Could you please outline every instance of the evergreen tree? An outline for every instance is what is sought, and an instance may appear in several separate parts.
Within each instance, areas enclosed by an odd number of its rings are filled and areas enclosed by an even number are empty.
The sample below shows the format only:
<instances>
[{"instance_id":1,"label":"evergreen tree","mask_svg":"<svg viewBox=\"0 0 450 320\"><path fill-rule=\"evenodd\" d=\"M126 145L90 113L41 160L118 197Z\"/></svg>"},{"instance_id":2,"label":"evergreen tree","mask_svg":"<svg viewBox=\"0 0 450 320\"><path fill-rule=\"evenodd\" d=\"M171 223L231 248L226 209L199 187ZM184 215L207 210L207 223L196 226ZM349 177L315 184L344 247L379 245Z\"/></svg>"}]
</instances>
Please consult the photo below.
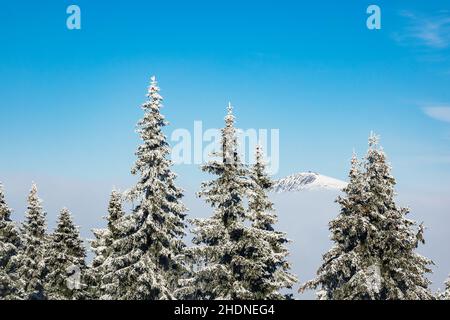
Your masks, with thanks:
<instances>
[{"instance_id":1,"label":"evergreen tree","mask_svg":"<svg viewBox=\"0 0 450 320\"><path fill-rule=\"evenodd\" d=\"M167 124L164 117L160 112L163 99L159 93L159 89L155 77L152 77L147 96L149 100L143 104L144 116L138 123L138 132L143 142L136 151L137 160L132 170L132 174L140 176L138 182L128 193L128 197L138 203L131 215L124 217L118 225L118 229L123 236L113 244L114 251L119 253L118 257L111 259L109 266L109 283L115 287L115 294L110 298L119 299L174 299L180 278L185 272L185 268L182 258L184 247L182 239L185 233L185 225L184 221L186 208L181 201L183 195L181 190L175 186L176 175L171 171L172 162L168 159L170 149L162 130Z\"/></svg>"},{"instance_id":2,"label":"evergreen tree","mask_svg":"<svg viewBox=\"0 0 450 320\"><path fill-rule=\"evenodd\" d=\"M17 275L18 262L17 255L21 244L19 234L15 225L11 218L11 210L6 203L2 185L0 182L0 300L6 299L10 300L21 299L23 294L21 290L23 284Z\"/></svg>"},{"instance_id":3,"label":"evergreen tree","mask_svg":"<svg viewBox=\"0 0 450 320\"><path fill-rule=\"evenodd\" d=\"M49 247L46 260L46 265L48 269L48 274L46 278L46 291L50 299L65 300L71 300L84 298L84 289L81 281L86 268L85 261L85 251L82 240L80 238L78 229L73 223L70 212L65 207L60 213L55 231L51 236Z\"/></svg>"},{"instance_id":4,"label":"evergreen tree","mask_svg":"<svg viewBox=\"0 0 450 320\"><path fill-rule=\"evenodd\" d=\"M350 296L352 288L347 288L350 281L354 275L359 270L364 270L362 263L364 259L365 249L360 243L360 239L363 239L365 231L369 226L369 222L364 213L364 178L361 170L361 166L355 154L353 154L349 176L349 183L343 190L345 197L339 196L336 201L340 205L341 209L340 213L337 218L330 222L329 226L331 233L331 240L334 241L334 246L323 257L324 263L318 271L318 276L313 280L306 283L300 290L322 288L317 294L320 299L347 299L357 298L361 292L355 292L353 297ZM373 294L369 292L368 294L370 298L375 298ZM370 291L369 288L363 288L363 291Z\"/></svg>"},{"instance_id":5,"label":"evergreen tree","mask_svg":"<svg viewBox=\"0 0 450 320\"><path fill-rule=\"evenodd\" d=\"M289 253L285 245L288 241L285 234L274 230L274 225L277 221L277 217L274 211L274 207L267 194L271 190L273 183L265 171L266 167L263 154L260 146L257 146L256 153L256 162L250 171L250 175L252 186L249 198L249 217L251 222L251 226L245 228L246 248L245 248L247 255L245 270L247 270L247 281L251 295L246 298L256 300L276 299L278 300L287 298L280 291L281 289L290 288L295 284L297 280L295 276L289 273L290 265L286 260Z\"/></svg>"},{"instance_id":6,"label":"evergreen tree","mask_svg":"<svg viewBox=\"0 0 450 320\"><path fill-rule=\"evenodd\" d=\"M332 249L323 256L324 263L318 271L317 278L305 284L301 289L322 287L318 298L327 299L373 299L382 300L411 299L432 299L432 295L428 288L429 282L424 275L432 270L428 268L432 261L414 252L423 238L423 229L421 225L415 231L416 223L406 218L409 209L399 207L395 202L395 180L391 174L391 169L384 152L378 144L378 137L372 134L369 141L369 149L365 159L364 165L361 169L355 157L353 158L349 184L344 190L346 196L336 199L341 207L340 215L330 223L331 238L335 243Z\"/></svg>"},{"instance_id":7,"label":"evergreen tree","mask_svg":"<svg viewBox=\"0 0 450 320\"><path fill-rule=\"evenodd\" d=\"M195 274L188 284L193 298L202 299L245 299L253 296L248 285L247 270L244 269L249 265L244 232L245 226L246 211L244 207L244 201L249 188L249 182L246 178L248 172L238 157L236 133L233 117L231 103L228 108L228 113L225 119L225 126L221 131L221 150L213 154L214 159L202 167L203 171L217 176L217 179L202 183L199 194L215 211L210 218L192 220L194 236L193 241L195 246L189 251L196 263Z\"/></svg>"},{"instance_id":8,"label":"evergreen tree","mask_svg":"<svg viewBox=\"0 0 450 320\"><path fill-rule=\"evenodd\" d=\"M121 237L120 231L119 231L117 226L118 222L124 215L122 207L122 194L114 189L111 194L108 208L107 225L107 229L94 229L95 240L92 241L91 248L95 255L91 267L88 272L90 286L89 290L92 298L107 298L107 287L109 284L107 281L108 277L104 278L108 270L108 263L115 258L115 254L113 250L113 243Z\"/></svg>"},{"instance_id":9,"label":"evergreen tree","mask_svg":"<svg viewBox=\"0 0 450 320\"><path fill-rule=\"evenodd\" d=\"M25 220L21 228L23 246L19 255L20 267L18 271L19 276L24 282L24 299L41 300L47 298L44 289L45 266L44 261L47 242L45 214L42 207L41 202L37 193L37 186L33 183L28 199L28 207L25 216Z\"/></svg>"}]
</instances>

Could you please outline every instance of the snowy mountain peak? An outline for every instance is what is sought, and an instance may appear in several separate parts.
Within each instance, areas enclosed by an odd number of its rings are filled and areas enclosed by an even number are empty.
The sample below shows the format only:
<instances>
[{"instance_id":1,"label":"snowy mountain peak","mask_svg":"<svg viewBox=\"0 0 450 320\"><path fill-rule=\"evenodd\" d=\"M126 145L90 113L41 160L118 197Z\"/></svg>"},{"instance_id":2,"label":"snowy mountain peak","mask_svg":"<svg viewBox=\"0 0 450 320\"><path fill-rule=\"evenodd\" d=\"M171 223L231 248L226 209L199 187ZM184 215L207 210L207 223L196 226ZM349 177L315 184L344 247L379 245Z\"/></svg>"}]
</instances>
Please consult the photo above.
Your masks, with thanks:
<instances>
[{"instance_id":1,"label":"snowy mountain peak","mask_svg":"<svg viewBox=\"0 0 450 320\"><path fill-rule=\"evenodd\" d=\"M346 182L316 173L312 172L303 172L288 176L275 182L273 189L273 191L278 193L294 191L309 190L342 190L347 184Z\"/></svg>"}]
</instances>

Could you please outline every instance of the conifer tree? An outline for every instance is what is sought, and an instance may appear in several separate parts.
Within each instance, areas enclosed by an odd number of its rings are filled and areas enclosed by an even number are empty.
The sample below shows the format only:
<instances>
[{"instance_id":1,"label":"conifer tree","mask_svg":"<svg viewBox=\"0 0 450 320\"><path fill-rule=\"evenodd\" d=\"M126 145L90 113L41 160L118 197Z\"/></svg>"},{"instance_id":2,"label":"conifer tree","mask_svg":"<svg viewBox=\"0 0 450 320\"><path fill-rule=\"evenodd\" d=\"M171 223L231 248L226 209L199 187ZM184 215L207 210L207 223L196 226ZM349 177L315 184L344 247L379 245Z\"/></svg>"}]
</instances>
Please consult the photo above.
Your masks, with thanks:
<instances>
[{"instance_id":1,"label":"conifer tree","mask_svg":"<svg viewBox=\"0 0 450 320\"><path fill-rule=\"evenodd\" d=\"M95 255L91 267L88 272L90 286L89 290L92 298L107 298L107 287L109 284L107 281L108 277L106 277L108 269L108 264L115 258L115 254L113 250L113 243L120 238L121 235L117 225L119 221L124 215L122 207L122 196L120 192L113 190L110 197L108 209L107 224L107 228L103 229L94 229L95 240L92 241L91 248Z\"/></svg>"},{"instance_id":2,"label":"conifer tree","mask_svg":"<svg viewBox=\"0 0 450 320\"><path fill-rule=\"evenodd\" d=\"M2 184L0 182L0 301L5 299L12 300L21 299L23 294L21 290L23 284L17 274L18 262L17 255L21 244L19 234L15 225L11 218L11 210L6 203Z\"/></svg>"},{"instance_id":3,"label":"conifer tree","mask_svg":"<svg viewBox=\"0 0 450 320\"><path fill-rule=\"evenodd\" d=\"M400 207L395 202L395 181L383 150L378 143L378 137L372 134L369 140L369 149L361 169L355 157L353 158L349 184L344 190L346 196L336 199L341 207L340 215L330 223L331 238L335 243L331 250L323 256L324 264L319 268L317 278L305 284L300 290L322 287L318 298L327 299L374 299L378 300L419 299L433 299L432 295L428 288L429 282L424 275L430 271L432 261L414 252L420 242L424 242L422 225L417 227L415 222L406 218L409 209Z\"/></svg>"},{"instance_id":4,"label":"conifer tree","mask_svg":"<svg viewBox=\"0 0 450 320\"><path fill-rule=\"evenodd\" d=\"M109 268L110 277L109 281L115 288L115 294L110 297L116 299L144 299L148 300L167 299L174 299L178 288L180 278L186 271L182 258L184 247L182 239L185 233L185 225L184 221L186 208L180 200L183 196L182 190L175 186L176 175L171 171L172 162L167 158L171 152L162 129L168 124L160 111L163 99L160 94L156 79L152 77L147 96L149 100L143 104L144 116L138 123L138 129L142 142L136 152L137 160L132 170L132 174L137 175L139 179L137 183L128 193L128 197L137 204L130 216L124 217L118 227L123 236L113 244L114 250L120 255L111 261Z\"/></svg>"},{"instance_id":5,"label":"conifer tree","mask_svg":"<svg viewBox=\"0 0 450 320\"><path fill-rule=\"evenodd\" d=\"M256 161L250 171L250 176L252 184L249 199L249 218L251 225L245 228L244 234L246 239L245 250L247 254L246 264L247 281L251 295L246 298L254 300L264 300L268 299L273 300L285 299L286 295L281 293L280 290L288 288L290 289L297 280L295 276L289 273L290 265L286 259L289 253L285 246L289 241L284 233L274 230L274 225L277 221L277 217L275 213L274 207L267 194L271 189L273 185L272 181L265 171L266 167L263 154L260 146L256 147Z\"/></svg>"},{"instance_id":6,"label":"conifer tree","mask_svg":"<svg viewBox=\"0 0 450 320\"><path fill-rule=\"evenodd\" d=\"M221 131L221 150L213 154L214 159L202 167L202 171L218 176L215 180L203 182L199 194L215 211L210 218L192 220L194 236L193 241L195 245L189 252L196 261L195 274L188 284L193 298L202 299L245 299L251 297L252 293L249 288L245 269L248 265L248 254L245 247L246 243L244 234L246 213L244 202L249 186L249 182L247 178L248 171L239 158L237 145L236 132L234 125L235 118L230 104L228 108L228 113L225 119L225 126Z\"/></svg>"},{"instance_id":7,"label":"conifer tree","mask_svg":"<svg viewBox=\"0 0 450 320\"><path fill-rule=\"evenodd\" d=\"M361 171L361 166L355 154L353 154L349 176L349 183L343 190L345 197L339 196L336 201L340 205L341 209L340 213L337 218L330 222L329 226L331 233L331 240L334 241L334 245L323 257L324 263L318 271L318 276L313 280L306 283L300 290L322 288L318 293L319 299L350 299L358 297L361 292L355 292L354 297L350 296L351 292L346 292L348 297L344 295L343 291L350 291L346 287L348 282L352 279L357 270L364 270L362 263L364 259L364 247L359 244L367 228L369 223L365 217L363 208L364 202L363 198L364 190L364 178ZM368 292L369 298L375 298L374 295ZM367 287L364 291L370 291Z\"/></svg>"},{"instance_id":8,"label":"conifer tree","mask_svg":"<svg viewBox=\"0 0 450 320\"><path fill-rule=\"evenodd\" d=\"M64 300L84 299L84 290L82 282L84 272L86 268L85 261L85 251L82 240L80 238L78 228L74 225L69 209L63 208L60 213L55 231L51 236L46 261L46 265L48 269L48 274L46 278L46 284L45 288L48 295L49 299Z\"/></svg>"},{"instance_id":9,"label":"conifer tree","mask_svg":"<svg viewBox=\"0 0 450 320\"><path fill-rule=\"evenodd\" d=\"M38 196L37 186L33 182L28 199L28 207L25 216L25 220L21 227L22 241L22 247L19 255L20 267L17 273L24 282L24 298L31 300L40 300L47 299L44 288L45 266L44 260L46 251L47 242L45 214L42 207L41 202Z\"/></svg>"}]
</instances>

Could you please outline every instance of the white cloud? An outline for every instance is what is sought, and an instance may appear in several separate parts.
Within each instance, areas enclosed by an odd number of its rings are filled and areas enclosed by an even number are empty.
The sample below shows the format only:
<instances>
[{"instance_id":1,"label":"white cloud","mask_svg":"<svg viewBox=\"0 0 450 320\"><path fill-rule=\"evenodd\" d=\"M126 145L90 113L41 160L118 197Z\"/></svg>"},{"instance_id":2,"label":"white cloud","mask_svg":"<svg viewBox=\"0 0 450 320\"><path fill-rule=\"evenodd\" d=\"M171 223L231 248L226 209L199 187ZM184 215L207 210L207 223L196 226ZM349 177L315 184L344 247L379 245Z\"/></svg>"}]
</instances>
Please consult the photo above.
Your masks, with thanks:
<instances>
[{"instance_id":1,"label":"white cloud","mask_svg":"<svg viewBox=\"0 0 450 320\"><path fill-rule=\"evenodd\" d=\"M403 11L399 14L407 19L407 24L401 32L394 34L394 39L401 44L408 45L417 45L435 49L442 49L450 47L450 13L444 10L435 15L420 16L408 11Z\"/></svg>"},{"instance_id":2,"label":"white cloud","mask_svg":"<svg viewBox=\"0 0 450 320\"><path fill-rule=\"evenodd\" d=\"M434 119L441 121L450 123L450 106L438 106L436 107L429 107L423 108L424 113L428 116Z\"/></svg>"}]
</instances>

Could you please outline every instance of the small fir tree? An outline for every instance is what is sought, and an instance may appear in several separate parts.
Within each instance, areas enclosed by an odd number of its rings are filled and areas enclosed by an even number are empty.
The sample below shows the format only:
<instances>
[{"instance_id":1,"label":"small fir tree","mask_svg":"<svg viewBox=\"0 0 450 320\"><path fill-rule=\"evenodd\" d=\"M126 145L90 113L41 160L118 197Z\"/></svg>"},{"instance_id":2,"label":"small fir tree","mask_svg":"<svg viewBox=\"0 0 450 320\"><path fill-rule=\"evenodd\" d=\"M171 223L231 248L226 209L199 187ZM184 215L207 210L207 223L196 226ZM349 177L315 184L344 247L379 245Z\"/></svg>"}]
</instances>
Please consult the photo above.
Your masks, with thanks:
<instances>
[{"instance_id":1,"label":"small fir tree","mask_svg":"<svg viewBox=\"0 0 450 320\"><path fill-rule=\"evenodd\" d=\"M95 238L91 244L91 249L95 255L93 259L92 265L88 272L89 276L90 287L89 289L92 298L107 298L107 287L109 284L107 281L108 264L115 258L115 253L113 250L113 244L116 240L120 239L121 235L117 225L119 220L123 218L124 214L122 207L122 196L120 192L113 190L110 197L108 209L108 214L106 218L107 222L107 229L94 229L93 231Z\"/></svg>"},{"instance_id":2,"label":"small fir tree","mask_svg":"<svg viewBox=\"0 0 450 320\"><path fill-rule=\"evenodd\" d=\"M250 176L252 184L249 199L249 218L251 225L245 228L245 235L247 240L246 251L248 256L246 269L248 277L247 280L251 294L248 298L254 300L275 300L284 299L288 296L280 291L283 289L291 289L297 280L295 276L289 273L290 265L286 259L289 253L285 245L289 242L284 233L274 230L274 224L276 224L277 220L273 204L270 200L267 193L272 189L273 183L265 171L266 167L263 154L260 146L257 146L256 153L256 161L250 171Z\"/></svg>"},{"instance_id":3,"label":"small fir tree","mask_svg":"<svg viewBox=\"0 0 450 320\"><path fill-rule=\"evenodd\" d=\"M46 265L48 269L48 274L46 278L46 290L50 299L63 300L68 300L81 299L85 297L82 281L86 267L85 262L85 249L79 235L78 229L74 224L70 212L65 207L60 213L55 231L51 236L46 261Z\"/></svg>"},{"instance_id":4,"label":"small fir tree","mask_svg":"<svg viewBox=\"0 0 450 320\"><path fill-rule=\"evenodd\" d=\"M22 240L23 246L19 254L20 266L18 273L21 278L24 282L24 299L39 300L47 299L44 288L45 274L45 265L44 260L46 253L47 240L46 229L45 213L42 207L38 194L37 186L33 182L28 199L28 207L25 216L25 220L21 227Z\"/></svg>"}]
</instances>

